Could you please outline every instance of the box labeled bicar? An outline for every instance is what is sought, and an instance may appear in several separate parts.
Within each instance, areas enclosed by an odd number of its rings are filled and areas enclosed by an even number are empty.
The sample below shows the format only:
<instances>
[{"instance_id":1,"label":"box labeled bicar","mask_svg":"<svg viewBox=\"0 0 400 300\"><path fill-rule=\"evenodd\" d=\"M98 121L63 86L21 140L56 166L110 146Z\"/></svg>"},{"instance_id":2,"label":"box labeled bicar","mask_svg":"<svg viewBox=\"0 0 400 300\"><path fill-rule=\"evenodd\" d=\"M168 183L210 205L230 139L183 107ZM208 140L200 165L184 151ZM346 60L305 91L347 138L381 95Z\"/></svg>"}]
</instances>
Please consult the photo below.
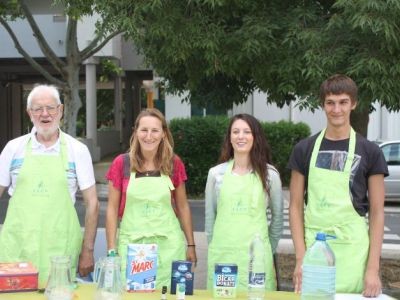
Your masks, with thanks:
<instances>
[{"instance_id":1,"label":"box labeled bicar","mask_svg":"<svg viewBox=\"0 0 400 300\"><path fill-rule=\"evenodd\" d=\"M237 279L238 275L238 268L236 264L222 264L216 263L215 266L214 277L214 281L213 292L214 298L236 298Z\"/></svg>"}]
</instances>

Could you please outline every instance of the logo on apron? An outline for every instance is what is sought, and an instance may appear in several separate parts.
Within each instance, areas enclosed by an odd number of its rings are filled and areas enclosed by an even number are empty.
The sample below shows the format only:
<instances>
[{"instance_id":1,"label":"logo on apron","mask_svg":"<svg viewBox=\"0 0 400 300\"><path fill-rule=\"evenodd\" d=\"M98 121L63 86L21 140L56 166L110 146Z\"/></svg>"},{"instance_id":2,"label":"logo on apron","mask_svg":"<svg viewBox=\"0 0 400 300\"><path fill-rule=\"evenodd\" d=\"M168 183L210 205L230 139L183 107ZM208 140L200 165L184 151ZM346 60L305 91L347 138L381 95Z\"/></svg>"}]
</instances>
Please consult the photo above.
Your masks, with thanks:
<instances>
[{"instance_id":1,"label":"logo on apron","mask_svg":"<svg viewBox=\"0 0 400 300\"><path fill-rule=\"evenodd\" d=\"M318 206L322 209L326 209L331 207L331 205L327 199L325 198L327 197L323 197L319 199L318 202Z\"/></svg>"},{"instance_id":2,"label":"logo on apron","mask_svg":"<svg viewBox=\"0 0 400 300\"><path fill-rule=\"evenodd\" d=\"M48 190L47 189L43 181L38 182L32 191L32 196L35 197L44 197L48 198L49 196Z\"/></svg>"},{"instance_id":3,"label":"logo on apron","mask_svg":"<svg viewBox=\"0 0 400 300\"><path fill-rule=\"evenodd\" d=\"M142 207L142 215L148 217L154 216L158 216L161 214L161 210L159 205L153 201L147 200L145 204Z\"/></svg>"},{"instance_id":4,"label":"logo on apron","mask_svg":"<svg viewBox=\"0 0 400 300\"><path fill-rule=\"evenodd\" d=\"M247 214L249 210L249 208L248 201L242 196L233 196L232 199L233 204L232 202L231 210L232 214L240 215L243 214Z\"/></svg>"}]
</instances>

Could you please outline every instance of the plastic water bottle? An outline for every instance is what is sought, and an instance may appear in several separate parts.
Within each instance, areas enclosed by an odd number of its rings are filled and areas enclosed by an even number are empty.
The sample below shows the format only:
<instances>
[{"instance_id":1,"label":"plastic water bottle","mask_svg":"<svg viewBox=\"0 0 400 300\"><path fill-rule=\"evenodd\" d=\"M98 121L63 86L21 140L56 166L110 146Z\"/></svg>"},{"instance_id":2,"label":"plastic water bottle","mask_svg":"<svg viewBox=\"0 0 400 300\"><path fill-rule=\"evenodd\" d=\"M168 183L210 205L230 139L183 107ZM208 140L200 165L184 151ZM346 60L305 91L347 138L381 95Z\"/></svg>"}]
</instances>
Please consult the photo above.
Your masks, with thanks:
<instances>
[{"instance_id":1,"label":"plastic water bottle","mask_svg":"<svg viewBox=\"0 0 400 300\"><path fill-rule=\"evenodd\" d=\"M256 234L250 245L249 252L249 269L248 292L248 300L263 300L265 293L265 283L266 279L265 266L265 248L264 243L259 234Z\"/></svg>"},{"instance_id":2,"label":"plastic water bottle","mask_svg":"<svg viewBox=\"0 0 400 300\"><path fill-rule=\"evenodd\" d=\"M315 242L312 245L307 251L303 260L302 271L302 283L301 300L335 300L335 295L336 269L335 264L335 257L333 252L326 241L327 237L325 233L317 233Z\"/></svg>"}]
</instances>

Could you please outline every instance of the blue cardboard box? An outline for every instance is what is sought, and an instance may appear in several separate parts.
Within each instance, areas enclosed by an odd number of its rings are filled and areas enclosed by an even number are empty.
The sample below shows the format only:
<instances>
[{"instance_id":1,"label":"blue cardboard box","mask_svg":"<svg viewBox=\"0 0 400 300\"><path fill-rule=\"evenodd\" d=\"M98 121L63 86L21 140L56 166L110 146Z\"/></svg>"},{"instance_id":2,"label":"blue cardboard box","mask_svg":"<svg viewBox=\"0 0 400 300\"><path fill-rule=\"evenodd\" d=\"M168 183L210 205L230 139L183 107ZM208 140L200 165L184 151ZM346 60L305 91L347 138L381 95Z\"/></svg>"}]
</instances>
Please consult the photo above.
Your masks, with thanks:
<instances>
[{"instance_id":1,"label":"blue cardboard box","mask_svg":"<svg viewBox=\"0 0 400 300\"><path fill-rule=\"evenodd\" d=\"M184 283L185 285L185 295L193 295L193 286L194 274L192 271L192 263L193 262L180 260L181 261L173 261L172 263L171 278L171 286L170 290L171 294L176 294L176 289L177 283Z\"/></svg>"}]
</instances>

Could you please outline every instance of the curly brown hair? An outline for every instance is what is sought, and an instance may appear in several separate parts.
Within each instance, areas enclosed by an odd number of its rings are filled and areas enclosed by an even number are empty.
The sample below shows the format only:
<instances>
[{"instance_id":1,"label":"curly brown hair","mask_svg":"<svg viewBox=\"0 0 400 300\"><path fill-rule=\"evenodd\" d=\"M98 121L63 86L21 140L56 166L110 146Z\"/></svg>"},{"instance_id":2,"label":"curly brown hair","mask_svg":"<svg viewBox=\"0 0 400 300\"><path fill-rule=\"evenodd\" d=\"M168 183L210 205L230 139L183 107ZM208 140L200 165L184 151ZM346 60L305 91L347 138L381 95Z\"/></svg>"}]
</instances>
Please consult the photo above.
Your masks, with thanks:
<instances>
[{"instance_id":1,"label":"curly brown hair","mask_svg":"<svg viewBox=\"0 0 400 300\"><path fill-rule=\"evenodd\" d=\"M164 134L165 135L162 139L158 147L156 155L154 159L154 164L156 168L166 175L171 176L173 171L173 159L174 155L173 148L174 144L172 135L169 129L166 121L164 116L158 109L152 108L147 108L139 113L138 117L136 119L133 132L130 141L130 147L129 152L131 167L131 171L137 172L141 172L145 171L143 168L145 161L137 136L137 131L141 118L148 116L154 117L160 120Z\"/></svg>"},{"instance_id":2,"label":"curly brown hair","mask_svg":"<svg viewBox=\"0 0 400 300\"><path fill-rule=\"evenodd\" d=\"M252 135L254 139L253 146L250 151L250 162L253 169L258 175L263 185L264 190L268 192L267 182L268 174L267 164L271 164L271 155L270 148L260 123L256 118L251 115L247 114L238 114L232 117L225 136L220 155L219 162L222 163L234 158L234 151L233 147L231 143L231 131L233 123L237 120L242 120L248 124L251 130Z\"/></svg>"}]
</instances>

